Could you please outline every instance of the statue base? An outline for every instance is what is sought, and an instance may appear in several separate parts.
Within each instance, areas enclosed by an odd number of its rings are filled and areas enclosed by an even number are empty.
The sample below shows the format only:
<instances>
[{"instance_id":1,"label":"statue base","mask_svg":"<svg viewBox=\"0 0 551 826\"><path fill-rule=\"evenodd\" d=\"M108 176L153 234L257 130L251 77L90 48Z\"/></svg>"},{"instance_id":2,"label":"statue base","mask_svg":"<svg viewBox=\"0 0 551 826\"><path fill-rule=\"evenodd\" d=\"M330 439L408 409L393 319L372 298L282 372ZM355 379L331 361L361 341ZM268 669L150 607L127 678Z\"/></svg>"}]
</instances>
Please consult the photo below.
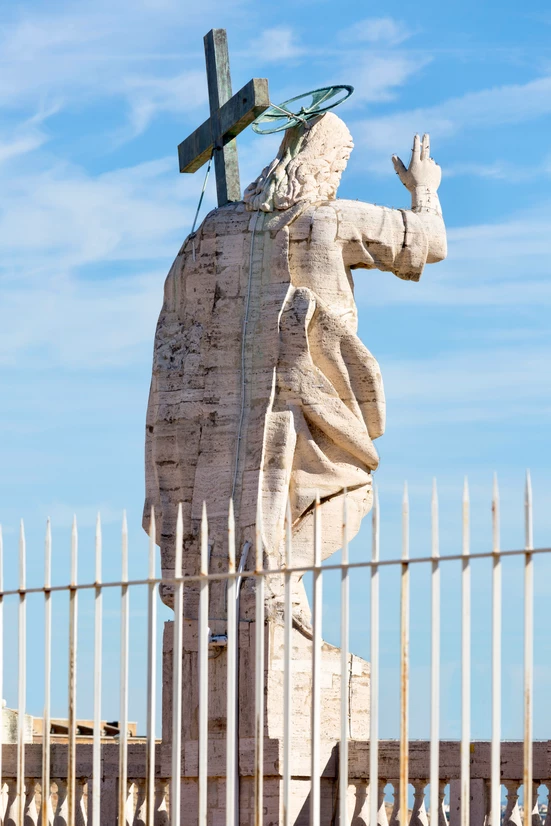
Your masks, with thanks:
<instances>
[{"instance_id":1,"label":"statue base","mask_svg":"<svg viewBox=\"0 0 551 826\"><path fill-rule=\"evenodd\" d=\"M264 824L272 826L283 823L283 741L284 625L276 619L266 619L264 632L265 654L264 689L265 702L264 751ZM292 823L300 826L308 824L311 774L312 640L293 627L292 634L291 791L289 803ZM338 746L340 738L340 694L341 674L340 649L323 642L320 687L321 724L320 756L321 776L321 811L320 824L330 826L338 809ZM239 826L255 826L254 775L255 740L254 735L255 709L255 622L241 621L239 629L239 757L238 764L239 786ZM182 824L197 824L198 802L198 620L184 620L183 649L182 742ZM209 695L208 826L225 826L226 771L226 700L227 650L211 647L209 654ZM369 663L354 655L348 654L349 739L366 741L369 737ZM173 622L166 622L163 649L163 736L161 774L170 777L172 705ZM365 791L350 783L349 812L357 817L367 804ZM225 633L225 621L210 621L212 635Z\"/></svg>"}]
</instances>

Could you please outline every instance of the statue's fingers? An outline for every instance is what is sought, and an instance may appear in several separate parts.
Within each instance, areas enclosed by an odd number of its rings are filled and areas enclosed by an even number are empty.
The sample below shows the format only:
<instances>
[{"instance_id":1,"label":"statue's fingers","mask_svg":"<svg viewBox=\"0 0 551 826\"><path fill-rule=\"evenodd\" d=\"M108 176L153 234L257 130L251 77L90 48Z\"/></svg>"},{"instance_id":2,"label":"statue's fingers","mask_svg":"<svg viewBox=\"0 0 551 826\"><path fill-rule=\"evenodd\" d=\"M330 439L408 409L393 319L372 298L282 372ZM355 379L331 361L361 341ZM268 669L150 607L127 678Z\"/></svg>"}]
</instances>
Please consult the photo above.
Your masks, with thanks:
<instances>
[{"instance_id":1,"label":"statue's fingers","mask_svg":"<svg viewBox=\"0 0 551 826\"><path fill-rule=\"evenodd\" d=\"M419 160L420 158L420 138L418 134L416 134L413 140L412 157L412 161Z\"/></svg>"},{"instance_id":2,"label":"statue's fingers","mask_svg":"<svg viewBox=\"0 0 551 826\"><path fill-rule=\"evenodd\" d=\"M428 133L424 133L421 145L421 160L425 160L430 158L430 137Z\"/></svg>"},{"instance_id":3,"label":"statue's fingers","mask_svg":"<svg viewBox=\"0 0 551 826\"><path fill-rule=\"evenodd\" d=\"M396 155L392 155L392 160L396 173L401 177L408 172L401 159Z\"/></svg>"}]
</instances>

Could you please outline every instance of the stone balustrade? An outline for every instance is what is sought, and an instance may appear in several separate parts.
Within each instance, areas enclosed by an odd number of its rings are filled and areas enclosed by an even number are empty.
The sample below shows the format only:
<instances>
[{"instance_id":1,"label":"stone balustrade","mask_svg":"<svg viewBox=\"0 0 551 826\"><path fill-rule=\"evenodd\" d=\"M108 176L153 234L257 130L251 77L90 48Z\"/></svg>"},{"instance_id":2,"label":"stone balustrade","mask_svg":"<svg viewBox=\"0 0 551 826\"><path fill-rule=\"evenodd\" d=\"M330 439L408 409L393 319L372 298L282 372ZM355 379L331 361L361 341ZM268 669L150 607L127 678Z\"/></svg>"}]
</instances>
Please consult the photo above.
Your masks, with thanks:
<instances>
[{"instance_id":1,"label":"stone balustrade","mask_svg":"<svg viewBox=\"0 0 551 826\"><path fill-rule=\"evenodd\" d=\"M379 746L379 777L378 782L379 804L378 826L399 826L399 746L398 741L380 741ZM460 826L460 743L456 741L440 741L439 826L448 823L452 826ZM483 741L473 741L470 747L470 826L488 826L490 818L490 765L491 743ZM503 826L520 826L524 822L519 804L519 791L523 782L523 743L518 741L503 741L501 745L501 782L506 791L506 804L502 822ZM430 790L429 781L430 744L426 741L411 741L409 745L409 784L413 794L413 805L408 826L427 826ZM551 741L536 741L533 745L533 802L532 826L551 826ZM365 802L361 808L362 819L368 824L369 756L369 742L352 741L349 745L349 772L350 784L357 797L365 797ZM393 789L394 804L389 815L384 802L384 791L390 783ZM540 812L538 794L541 786L545 787L545 817ZM449 821L444 807L445 791L449 783ZM360 814L357 806L353 816Z\"/></svg>"},{"instance_id":2,"label":"stone balustrade","mask_svg":"<svg viewBox=\"0 0 551 826\"><path fill-rule=\"evenodd\" d=\"M399 792L399 742L382 740L379 745L378 826L428 826L429 765L430 747L428 741L411 741L409 751L409 782L413 801L407 824L401 824L398 810ZM460 803L459 796L460 747L457 741L445 741L440 744L439 826L459 824ZM369 742L351 741L349 745L349 803L350 823L363 826L369 822ZM128 779L124 826L146 826L146 745L142 742L131 744L128 749ZM523 743L504 741L501 745L501 775L507 802L502 822L504 826L520 826L523 821L519 800L523 769ZM472 742L471 747L471 793L470 826L486 826L489 821L490 742ZM69 826L67 807L68 780L67 773L67 745L56 744L51 746L51 780L48 798L48 826ZM42 745L33 743L25 748L25 770L24 826L41 825L41 773ZM102 744L101 824L117 824L119 745ZM89 826L92 822L92 745L80 743L77 747L77 764L75 784L76 815L74 826ZM0 802L0 823L4 826L19 826L16 772L17 750L16 745L4 745ZM533 792L534 808L531 820L532 826L551 826L551 813L542 815L537 803L540 786L546 786L545 799L551 795L551 741L537 741L533 748ZM169 750L159 745L155 782L154 826L169 826ZM322 778L327 806L322 807L321 826L329 826L332 822L338 787L338 748L334 748L323 769ZM279 747L266 749L265 780L281 774L281 756ZM184 824L196 822L190 797L187 806L182 808ZM211 779L224 762L215 758L214 773L209 765ZM308 811L301 814L297 824L308 823ZM444 804L446 790L449 797L449 816ZM389 785L392 789L394 805L388 803ZM211 815L208 826L215 826L216 817ZM218 811L223 823L223 806ZM185 797L185 782L181 788Z\"/></svg>"},{"instance_id":3,"label":"stone balustrade","mask_svg":"<svg viewBox=\"0 0 551 826\"><path fill-rule=\"evenodd\" d=\"M128 779L124 822L118 820L118 791L119 749L116 743L102 744L102 771L100 803L100 824L132 826L146 826L146 743L142 742L128 745ZM92 744L77 744L77 760L75 784L75 824L68 823L68 785L67 768L68 748L66 744L53 744L51 748L51 779L48 797L48 826L89 826L92 822ZM42 805L42 744L34 744L25 746L25 787L24 826L42 825L41 809ZM17 796L17 745L2 746L2 793L0 799L0 823L4 826L19 826L19 802ZM156 775L155 780L154 826L168 826L169 780Z\"/></svg>"}]
</instances>

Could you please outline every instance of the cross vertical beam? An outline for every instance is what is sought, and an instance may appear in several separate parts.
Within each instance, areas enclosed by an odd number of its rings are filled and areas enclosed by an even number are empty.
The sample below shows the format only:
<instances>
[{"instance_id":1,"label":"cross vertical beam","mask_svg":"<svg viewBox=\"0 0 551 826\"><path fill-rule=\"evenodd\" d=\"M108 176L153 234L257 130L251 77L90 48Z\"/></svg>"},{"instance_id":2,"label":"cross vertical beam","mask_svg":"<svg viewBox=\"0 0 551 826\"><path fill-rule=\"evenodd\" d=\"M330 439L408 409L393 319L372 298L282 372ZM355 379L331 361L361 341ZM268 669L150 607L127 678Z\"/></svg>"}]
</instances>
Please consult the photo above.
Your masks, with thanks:
<instances>
[{"instance_id":1,"label":"cross vertical beam","mask_svg":"<svg viewBox=\"0 0 551 826\"><path fill-rule=\"evenodd\" d=\"M212 29L204 38L204 42L208 87L212 135L222 135L220 120L220 109L232 96L231 80L226 29ZM214 158L218 205L239 201L241 196L237 150L235 138L224 145L220 137L214 143Z\"/></svg>"}]
</instances>

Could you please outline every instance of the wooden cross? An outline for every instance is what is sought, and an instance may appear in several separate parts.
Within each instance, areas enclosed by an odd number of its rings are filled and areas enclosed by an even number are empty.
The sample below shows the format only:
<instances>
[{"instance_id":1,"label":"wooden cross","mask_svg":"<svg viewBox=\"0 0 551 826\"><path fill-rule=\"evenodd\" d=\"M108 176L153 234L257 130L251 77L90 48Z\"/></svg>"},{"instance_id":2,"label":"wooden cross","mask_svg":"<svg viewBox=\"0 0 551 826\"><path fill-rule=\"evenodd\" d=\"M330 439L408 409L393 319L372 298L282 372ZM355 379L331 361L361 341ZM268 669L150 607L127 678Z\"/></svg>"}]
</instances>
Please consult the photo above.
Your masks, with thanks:
<instances>
[{"instance_id":1,"label":"wooden cross","mask_svg":"<svg viewBox=\"0 0 551 826\"><path fill-rule=\"evenodd\" d=\"M214 150L214 156L218 206L241 200L238 160L235 137L269 107L268 80L255 78L250 81L238 92L232 96L226 29L212 29L204 38L210 110L210 117L178 146L180 172L193 173L209 160Z\"/></svg>"}]
</instances>

